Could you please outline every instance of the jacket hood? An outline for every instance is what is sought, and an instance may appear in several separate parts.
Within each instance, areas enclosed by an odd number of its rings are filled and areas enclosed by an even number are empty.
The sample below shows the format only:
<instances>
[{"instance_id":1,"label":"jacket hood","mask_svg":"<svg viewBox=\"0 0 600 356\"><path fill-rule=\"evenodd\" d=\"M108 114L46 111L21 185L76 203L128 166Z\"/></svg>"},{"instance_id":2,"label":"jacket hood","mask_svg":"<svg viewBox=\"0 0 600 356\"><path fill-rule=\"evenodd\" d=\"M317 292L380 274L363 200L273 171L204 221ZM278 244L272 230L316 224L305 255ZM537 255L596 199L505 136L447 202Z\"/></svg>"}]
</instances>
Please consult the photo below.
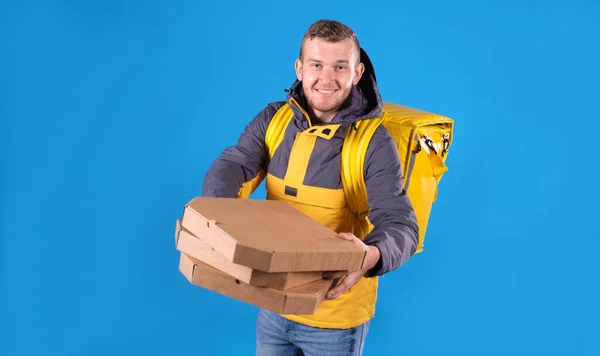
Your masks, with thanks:
<instances>
[{"instance_id":1,"label":"jacket hood","mask_svg":"<svg viewBox=\"0 0 600 356\"><path fill-rule=\"evenodd\" d=\"M348 98L342 105L340 110L333 119L331 123L337 123L348 124L363 119L372 118L380 116L383 108L383 102L377 85L375 72L372 63L365 50L360 48L361 61L365 68L364 72L358 84L353 87ZM288 92L287 100L289 103L292 97L304 108L307 108L307 103L303 91L302 82L296 79ZM303 117L297 107L291 106L298 116Z\"/></svg>"}]
</instances>

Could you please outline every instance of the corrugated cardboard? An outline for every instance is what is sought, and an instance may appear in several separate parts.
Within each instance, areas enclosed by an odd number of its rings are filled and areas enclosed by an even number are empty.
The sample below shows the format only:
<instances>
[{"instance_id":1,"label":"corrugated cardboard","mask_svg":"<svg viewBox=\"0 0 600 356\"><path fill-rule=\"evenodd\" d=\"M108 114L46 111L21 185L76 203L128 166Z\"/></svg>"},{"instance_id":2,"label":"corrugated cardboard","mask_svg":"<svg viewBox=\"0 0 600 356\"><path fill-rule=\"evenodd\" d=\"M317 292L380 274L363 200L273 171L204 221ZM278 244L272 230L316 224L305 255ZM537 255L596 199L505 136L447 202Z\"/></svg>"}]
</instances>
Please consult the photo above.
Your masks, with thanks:
<instances>
[{"instance_id":1,"label":"corrugated cardboard","mask_svg":"<svg viewBox=\"0 0 600 356\"><path fill-rule=\"evenodd\" d=\"M304 284L322 279L324 273L320 272L282 272L270 273L257 270L231 262L218 252L205 243L202 239L192 234L186 229L181 226L181 221L177 219L175 232L176 238L176 248L187 255L207 264L245 283L260 287L267 287L281 290L285 290L299 286Z\"/></svg>"},{"instance_id":2,"label":"corrugated cardboard","mask_svg":"<svg viewBox=\"0 0 600 356\"><path fill-rule=\"evenodd\" d=\"M180 271L192 284L234 299L275 312L285 314L295 314L300 315L313 314L324 300L326 293L332 285L332 281L323 279L285 291L249 285L183 253L181 253L179 267Z\"/></svg>"},{"instance_id":3,"label":"corrugated cardboard","mask_svg":"<svg viewBox=\"0 0 600 356\"><path fill-rule=\"evenodd\" d=\"M183 209L182 226L221 254L229 261L258 270L266 272L292 272L350 270L361 269L366 252L349 241L341 239L338 234L305 215L285 202L270 200L251 200L247 199L198 197L191 200Z\"/></svg>"}]
</instances>

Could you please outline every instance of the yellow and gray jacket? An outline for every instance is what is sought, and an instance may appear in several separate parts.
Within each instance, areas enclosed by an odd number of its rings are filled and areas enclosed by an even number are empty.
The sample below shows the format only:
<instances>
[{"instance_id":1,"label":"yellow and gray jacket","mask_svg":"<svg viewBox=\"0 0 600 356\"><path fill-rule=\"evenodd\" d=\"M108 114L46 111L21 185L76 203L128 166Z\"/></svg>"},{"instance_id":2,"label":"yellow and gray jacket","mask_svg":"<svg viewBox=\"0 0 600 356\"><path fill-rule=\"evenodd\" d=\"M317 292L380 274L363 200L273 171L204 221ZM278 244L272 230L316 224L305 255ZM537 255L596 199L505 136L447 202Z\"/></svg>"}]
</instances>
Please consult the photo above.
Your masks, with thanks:
<instances>
[{"instance_id":1,"label":"yellow and gray jacket","mask_svg":"<svg viewBox=\"0 0 600 356\"><path fill-rule=\"evenodd\" d=\"M366 66L365 72L341 110L329 124L314 124L306 114L306 104L301 83L296 80L288 93L286 101L270 103L246 126L236 145L226 148L214 162L205 177L202 194L211 197L239 197L240 189L266 175L267 199L284 200L318 221L337 232L352 232L366 244L377 246L381 252L381 259L373 269L353 287L336 299L325 301L314 315L284 315L284 317L310 326L336 328L349 328L362 324L374 316L378 281L377 277L394 270L408 260L415 252L418 239L418 227L413 208L408 196L403 189L400 162L395 142L382 125L378 127L369 144L364 164L364 173L370 210L369 219L374 227L367 236L362 236L357 217L348 209L343 191L340 167L340 158L346 132L353 129L353 123L358 120L379 117L383 107L372 66L363 50L362 59ZM278 110L292 110L294 116L285 129L283 139L271 156L265 142L265 135L272 118Z\"/></svg>"}]
</instances>

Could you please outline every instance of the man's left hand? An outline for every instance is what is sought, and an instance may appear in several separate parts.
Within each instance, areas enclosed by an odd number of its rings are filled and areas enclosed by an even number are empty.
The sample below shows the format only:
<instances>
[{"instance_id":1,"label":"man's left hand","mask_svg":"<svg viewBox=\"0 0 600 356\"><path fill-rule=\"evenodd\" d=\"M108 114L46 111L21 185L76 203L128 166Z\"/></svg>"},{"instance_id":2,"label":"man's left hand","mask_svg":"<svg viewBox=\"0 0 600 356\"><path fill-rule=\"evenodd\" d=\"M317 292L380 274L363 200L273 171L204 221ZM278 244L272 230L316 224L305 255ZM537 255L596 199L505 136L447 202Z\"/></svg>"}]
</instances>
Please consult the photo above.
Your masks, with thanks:
<instances>
[{"instance_id":1,"label":"man's left hand","mask_svg":"<svg viewBox=\"0 0 600 356\"><path fill-rule=\"evenodd\" d=\"M363 243L361 240L351 233L339 233L340 238L353 242L353 243L366 251L366 254L362 269L345 272L325 272L324 277L328 279L333 278L338 278L347 275L341 283L330 290L326 295L326 299L335 299L355 284L372 268L376 265L380 258L380 250L375 246L369 246Z\"/></svg>"}]
</instances>

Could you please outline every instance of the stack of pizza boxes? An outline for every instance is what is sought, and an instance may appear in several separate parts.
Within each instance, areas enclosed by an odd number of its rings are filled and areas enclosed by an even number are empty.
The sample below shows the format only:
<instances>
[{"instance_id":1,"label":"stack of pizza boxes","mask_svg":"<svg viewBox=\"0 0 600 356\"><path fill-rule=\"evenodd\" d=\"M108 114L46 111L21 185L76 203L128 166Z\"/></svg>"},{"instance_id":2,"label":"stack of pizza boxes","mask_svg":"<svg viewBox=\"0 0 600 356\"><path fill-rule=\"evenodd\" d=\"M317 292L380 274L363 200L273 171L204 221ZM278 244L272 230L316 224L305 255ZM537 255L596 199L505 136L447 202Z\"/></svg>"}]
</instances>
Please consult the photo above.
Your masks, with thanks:
<instances>
[{"instance_id":1,"label":"stack of pizza boxes","mask_svg":"<svg viewBox=\"0 0 600 356\"><path fill-rule=\"evenodd\" d=\"M179 269L191 284L249 304L283 314L313 314L324 300L326 292L332 287L332 280L323 278L323 271L347 271L361 268L366 252L349 241L339 238L338 234L317 222L284 201L197 197L185 205L181 219L177 220L175 233L176 249L180 252Z\"/></svg>"}]
</instances>

